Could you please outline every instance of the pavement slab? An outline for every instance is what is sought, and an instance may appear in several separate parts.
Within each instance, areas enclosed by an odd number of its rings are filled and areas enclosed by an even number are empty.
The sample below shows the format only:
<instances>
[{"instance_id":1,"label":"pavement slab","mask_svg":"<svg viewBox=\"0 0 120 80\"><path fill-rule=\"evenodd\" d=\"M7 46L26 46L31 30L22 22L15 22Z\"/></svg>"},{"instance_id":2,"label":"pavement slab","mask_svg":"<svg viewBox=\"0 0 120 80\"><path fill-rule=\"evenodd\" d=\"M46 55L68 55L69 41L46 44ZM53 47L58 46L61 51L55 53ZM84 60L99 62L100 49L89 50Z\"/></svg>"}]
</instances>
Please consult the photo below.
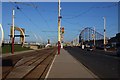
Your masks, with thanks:
<instances>
[{"instance_id":1,"label":"pavement slab","mask_svg":"<svg viewBox=\"0 0 120 80\"><path fill-rule=\"evenodd\" d=\"M79 62L66 51L67 50L61 49L61 54L56 56L56 57L51 69L47 78L99 78L95 75L90 71L83 65Z\"/></svg>"}]
</instances>

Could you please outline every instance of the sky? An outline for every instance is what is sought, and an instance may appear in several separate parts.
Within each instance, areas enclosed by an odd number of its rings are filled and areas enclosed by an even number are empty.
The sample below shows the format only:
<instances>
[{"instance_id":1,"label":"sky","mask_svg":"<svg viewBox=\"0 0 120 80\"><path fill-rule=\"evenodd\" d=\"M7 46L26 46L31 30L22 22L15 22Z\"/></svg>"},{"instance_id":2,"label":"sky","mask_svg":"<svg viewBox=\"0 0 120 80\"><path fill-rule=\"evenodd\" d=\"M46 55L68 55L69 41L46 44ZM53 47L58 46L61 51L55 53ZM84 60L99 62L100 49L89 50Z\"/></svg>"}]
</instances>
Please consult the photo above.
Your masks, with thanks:
<instances>
[{"instance_id":1,"label":"sky","mask_svg":"<svg viewBox=\"0 0 120 80\"><path fill-rule=\"evenodd\" d=\"M2 23L5 35L5 40L9 39L10 30L10 26L12 22L12 10L14 7L15 11L15 25L17 26L25 29L25 33L29 35L30 36L26 38L26 41L30 41L45 42L49 39L52 41L50 42L57 42L57 38L58 18L58 3L56 2L27 2L17 3L7 2L3 2L2 5ZM103 26L104 28L103 18L105 15L106 19L106 33L107 37L111 37L115 36L116 33L118 33L118 6L117 2L62 2L61 5L61 15L62 17L61 22L61 26L65 28L64 39L64 41L71 41L79 35L81 30L82 30L87 27L95 27L97 32L100 32L102 35L103 33ZM14 33L19 34L18 30ZM18 40L18 38L15 39Z\"/></svg>"},{"instance_id":2,"label":"sky","mask_svg":"<svg viewBox=\"0 0 120 80\"><path fill-rule=\"evenodd\" d=\"M120 0L61 0L61 2L118 2ZM57 2L59 0L0 0L0 1L5 2L13 1L22 2Z\"/></svg>"}]
</instances>

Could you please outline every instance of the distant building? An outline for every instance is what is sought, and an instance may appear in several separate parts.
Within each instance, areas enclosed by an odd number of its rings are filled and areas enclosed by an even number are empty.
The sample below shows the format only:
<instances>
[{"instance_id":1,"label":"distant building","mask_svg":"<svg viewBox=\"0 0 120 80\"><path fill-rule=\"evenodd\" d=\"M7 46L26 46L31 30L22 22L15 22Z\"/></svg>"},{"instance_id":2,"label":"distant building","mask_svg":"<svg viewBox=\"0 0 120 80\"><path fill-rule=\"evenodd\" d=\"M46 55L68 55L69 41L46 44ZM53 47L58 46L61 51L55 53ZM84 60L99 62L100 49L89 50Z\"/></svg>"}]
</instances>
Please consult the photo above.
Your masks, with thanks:
<instances>
[{"instance_id":1,"label":"distant building","mask_svg":"<svg viewBox=\"0 0 120 80\"><path fill-rule=\"evenodd\" d=\"M115 43L120 42L120 33L117 33L115 37L112 37L109 41L109 43Z\"/></svg>"},{"instance_id":2,"label":"distant building","mask_svg":"<svg viewBox=\"0 0 120 80\"><path fill-rule=\"evenodd\" d=\"M120 33L116 34L117 43L118 42L120 42Z\"/></svg>"}]
</instances>

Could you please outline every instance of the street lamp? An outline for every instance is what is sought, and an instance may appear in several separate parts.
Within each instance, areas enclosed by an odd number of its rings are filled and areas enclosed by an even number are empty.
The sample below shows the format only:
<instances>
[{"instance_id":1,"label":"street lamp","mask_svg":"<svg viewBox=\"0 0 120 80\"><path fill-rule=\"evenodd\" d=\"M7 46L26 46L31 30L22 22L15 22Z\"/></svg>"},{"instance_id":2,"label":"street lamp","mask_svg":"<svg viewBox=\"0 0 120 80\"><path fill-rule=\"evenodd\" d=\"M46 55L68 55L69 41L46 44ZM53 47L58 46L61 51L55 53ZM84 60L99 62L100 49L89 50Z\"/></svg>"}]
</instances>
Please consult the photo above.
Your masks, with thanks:
<instances>
[{"instance_id":1,"label":"street lamp","mask_svg":"<svg viewBox=\"0 0 120 80\"><path fill-rule=\"evenodd\" d=\"M103 17L104 21L104 51L106 51L106 17Z\"/></svg>"},{"instance_id":2,"label":"street lamp","mask_svg":"<svg viewBox=\"0 0 120 80\"><path fill-rule=\"evenodd\" d=\"M14 20L15 10L13 8L13 10L12 14L13 12L12 17L12 54L14 54Z\"/></svg>"},{"instance_id":3,"label":"street lamp","mask_svg":"<svg viewBox=\"0 0 120 80\"><path fill-rule=\"evenodd\" d=\"M61 9L60 4L60 0L58 0L58 54L60 54L61 43L60 36L60 30L61 22L61 18L62 18L60 14Z\"/></svg>"}]
</instances>

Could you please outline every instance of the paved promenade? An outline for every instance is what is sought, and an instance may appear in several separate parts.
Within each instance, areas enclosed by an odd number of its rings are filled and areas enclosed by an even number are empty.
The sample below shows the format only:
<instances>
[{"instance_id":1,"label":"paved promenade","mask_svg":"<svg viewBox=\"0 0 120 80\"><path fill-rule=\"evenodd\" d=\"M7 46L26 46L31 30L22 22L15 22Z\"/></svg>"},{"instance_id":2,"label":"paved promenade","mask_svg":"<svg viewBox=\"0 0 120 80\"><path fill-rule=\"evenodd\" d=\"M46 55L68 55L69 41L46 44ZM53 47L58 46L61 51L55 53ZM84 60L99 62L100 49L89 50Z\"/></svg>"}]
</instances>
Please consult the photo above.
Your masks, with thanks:
<instances>
[{"instance_id":1,"label":"paved promenade","mask_svg":"<svg viewBox=\"0 0 120 80\"><path fill-rule=\"evenodd\" d=\"M46 76L46 79L49 78L47 79L52 78L99 78L95 75L83 65L68 53L66 50L62 49L61 50L61 54L60 55L56 55L54 59L52 64L51 65L49 70Z\"/></svg>"}]
</instances>

